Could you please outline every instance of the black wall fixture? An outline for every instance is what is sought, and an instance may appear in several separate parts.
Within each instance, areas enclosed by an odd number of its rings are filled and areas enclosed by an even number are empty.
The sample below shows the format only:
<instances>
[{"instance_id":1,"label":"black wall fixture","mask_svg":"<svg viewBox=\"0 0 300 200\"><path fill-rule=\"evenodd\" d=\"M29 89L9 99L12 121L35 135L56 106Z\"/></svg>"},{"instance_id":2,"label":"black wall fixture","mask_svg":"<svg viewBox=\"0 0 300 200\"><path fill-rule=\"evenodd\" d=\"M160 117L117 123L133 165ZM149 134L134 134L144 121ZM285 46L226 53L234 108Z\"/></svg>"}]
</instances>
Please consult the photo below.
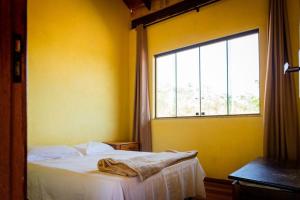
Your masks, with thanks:
<instances>
[{"instance_id":1,"label":"black wall fixture","mask_svg":"<svg viewBox=\"0 0 300 200\"><path fill-rule=\"evenodd\" d=\"M294 67L289 65L289 63L285 63L284 66L284 73L287 74L285 73L299 72L300 71L300 67L296 67L298 66Z\"/></svg>"}]
</instances>

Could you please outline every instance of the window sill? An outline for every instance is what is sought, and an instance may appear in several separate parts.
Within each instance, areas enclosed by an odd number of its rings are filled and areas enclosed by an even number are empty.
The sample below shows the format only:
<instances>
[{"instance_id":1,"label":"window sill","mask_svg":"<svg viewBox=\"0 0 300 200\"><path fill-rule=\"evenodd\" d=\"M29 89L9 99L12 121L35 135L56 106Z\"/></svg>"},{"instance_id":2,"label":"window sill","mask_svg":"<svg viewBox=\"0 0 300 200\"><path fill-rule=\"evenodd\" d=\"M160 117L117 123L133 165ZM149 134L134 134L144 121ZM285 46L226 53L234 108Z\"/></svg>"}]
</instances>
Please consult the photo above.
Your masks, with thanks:
<instances>
[{"instance_id":1,"label":"window sill","mask_svg":"<svg viewBox=\"0 0 300 200\"><path fill-rule=\"evenodd\" d=\"M167 120L188 119L199 119L216 118L237 118L254 117L262 117L261 113L256 113L258 114L244 114L228 115L215 115L199 116L186 116L170 117L156 117L151 120Z\"/></svg>"}]
</instances>

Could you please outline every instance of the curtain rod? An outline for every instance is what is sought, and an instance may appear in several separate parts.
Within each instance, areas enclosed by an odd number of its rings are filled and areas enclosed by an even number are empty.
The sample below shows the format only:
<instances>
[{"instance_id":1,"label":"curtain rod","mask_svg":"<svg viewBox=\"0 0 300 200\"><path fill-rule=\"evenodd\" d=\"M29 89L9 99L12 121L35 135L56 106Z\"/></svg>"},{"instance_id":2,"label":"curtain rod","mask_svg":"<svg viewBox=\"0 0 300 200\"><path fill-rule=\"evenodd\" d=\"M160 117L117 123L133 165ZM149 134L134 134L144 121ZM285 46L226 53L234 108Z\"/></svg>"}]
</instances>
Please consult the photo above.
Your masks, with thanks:
<instances>
[{"instance_id":1,"label":"curtain rod","mask_svg":"<svg viewBox=\"0 0 300 200\"><path fill-rule=\"evenodd\" d=\"M161 10L157 11L145 16L132 20L131 24L131 28L133 29L137 27L138 25L143 24L145 28L146 27L166 20L177 16L194 10L199 11L200 8L219 1L221 0L185 0L178 3L165 8Z\"/></svg>"},{"instance_id":2,"label":"curtain rod","mask_svg":"<svg viewBox=\"0 0 300 200\"><path fill-rule=\"evenodd\" d=\"M169 16L165 18L160 19L156 21L146 24L142 24L145 26L143 27L146 27L159 23L172 18L186 13L189 12L194 11L194 10L198 12L199 12L200 7L195 7L197 8L193 8L187 11L175 14L171 16Z\"/></svg>"}]
</instances>

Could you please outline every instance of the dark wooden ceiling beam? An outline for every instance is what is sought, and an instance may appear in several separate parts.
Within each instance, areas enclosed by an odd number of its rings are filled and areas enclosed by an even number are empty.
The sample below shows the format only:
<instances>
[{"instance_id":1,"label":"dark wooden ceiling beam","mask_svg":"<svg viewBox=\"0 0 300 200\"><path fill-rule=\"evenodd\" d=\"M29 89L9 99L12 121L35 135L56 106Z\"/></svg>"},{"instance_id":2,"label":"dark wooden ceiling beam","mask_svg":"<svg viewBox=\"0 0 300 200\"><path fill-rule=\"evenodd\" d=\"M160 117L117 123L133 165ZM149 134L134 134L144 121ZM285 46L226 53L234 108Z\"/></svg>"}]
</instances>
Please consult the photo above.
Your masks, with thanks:
<instances>
[{"instance_id":1,"label":"dark wooden ceiling beam","mask_svg":"<svg viewBox=\"0 0 300 200\"><path fill-rule=\"evenodd\" d=\"M135 9L139 7L144 5L146 7L150 10L151 8L151 0L123 0L123 1L127 6L130 9Z\"/></svg>"},{"instance_id":2,"label":"dark wooden ceiling beam","mask_svg":"<svg viewBox=\"0 0 300 200\"><path fill-rule=\"evenodd\" d=\"M183 1L165 8L142 17L132 20L131 25L132 28L136 28L138 25L143 24L144 26L148 26L165 20L182 14L193 10L199 10L199 8L215 2L220 1L221 0L185 0Z\"/></svg>"},{"instance_id":3,"label":"dark wooden ceiling beam","mask_svg":"<svg viewBox=\"0 0 300 200\"><path fill-rule=\"evenodd\" d=\"M147 10L151 10L151 0L143 0L145 7L149 9Z\"/></svg>"}]
</instances>

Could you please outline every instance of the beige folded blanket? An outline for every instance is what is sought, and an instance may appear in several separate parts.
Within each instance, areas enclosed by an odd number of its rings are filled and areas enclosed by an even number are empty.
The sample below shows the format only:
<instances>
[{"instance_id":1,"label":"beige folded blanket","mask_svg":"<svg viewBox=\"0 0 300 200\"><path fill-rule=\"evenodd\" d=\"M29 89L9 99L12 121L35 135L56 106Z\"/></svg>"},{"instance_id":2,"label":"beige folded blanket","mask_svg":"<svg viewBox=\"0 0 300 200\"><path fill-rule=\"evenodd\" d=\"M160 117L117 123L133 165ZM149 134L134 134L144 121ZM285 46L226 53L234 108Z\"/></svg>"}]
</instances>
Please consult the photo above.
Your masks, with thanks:
<instances>
[{"instance_id":1,"label":"beige folded blanket","mask_svg":"<svg viewBox=\"0 0 300 200\"><path fill-rule=\"evenodd\" d=\"M142 181L155 174L167 167L182 161L193 158L197 156L197 151L191 151L187 152L168 152L154 153L149 155L143 156L134 157L126 159L113 159L109 158L105 159L98 160L98 167L99 171L126 176L132 177L139 176Z\"/></svg>"}]
</instances>

